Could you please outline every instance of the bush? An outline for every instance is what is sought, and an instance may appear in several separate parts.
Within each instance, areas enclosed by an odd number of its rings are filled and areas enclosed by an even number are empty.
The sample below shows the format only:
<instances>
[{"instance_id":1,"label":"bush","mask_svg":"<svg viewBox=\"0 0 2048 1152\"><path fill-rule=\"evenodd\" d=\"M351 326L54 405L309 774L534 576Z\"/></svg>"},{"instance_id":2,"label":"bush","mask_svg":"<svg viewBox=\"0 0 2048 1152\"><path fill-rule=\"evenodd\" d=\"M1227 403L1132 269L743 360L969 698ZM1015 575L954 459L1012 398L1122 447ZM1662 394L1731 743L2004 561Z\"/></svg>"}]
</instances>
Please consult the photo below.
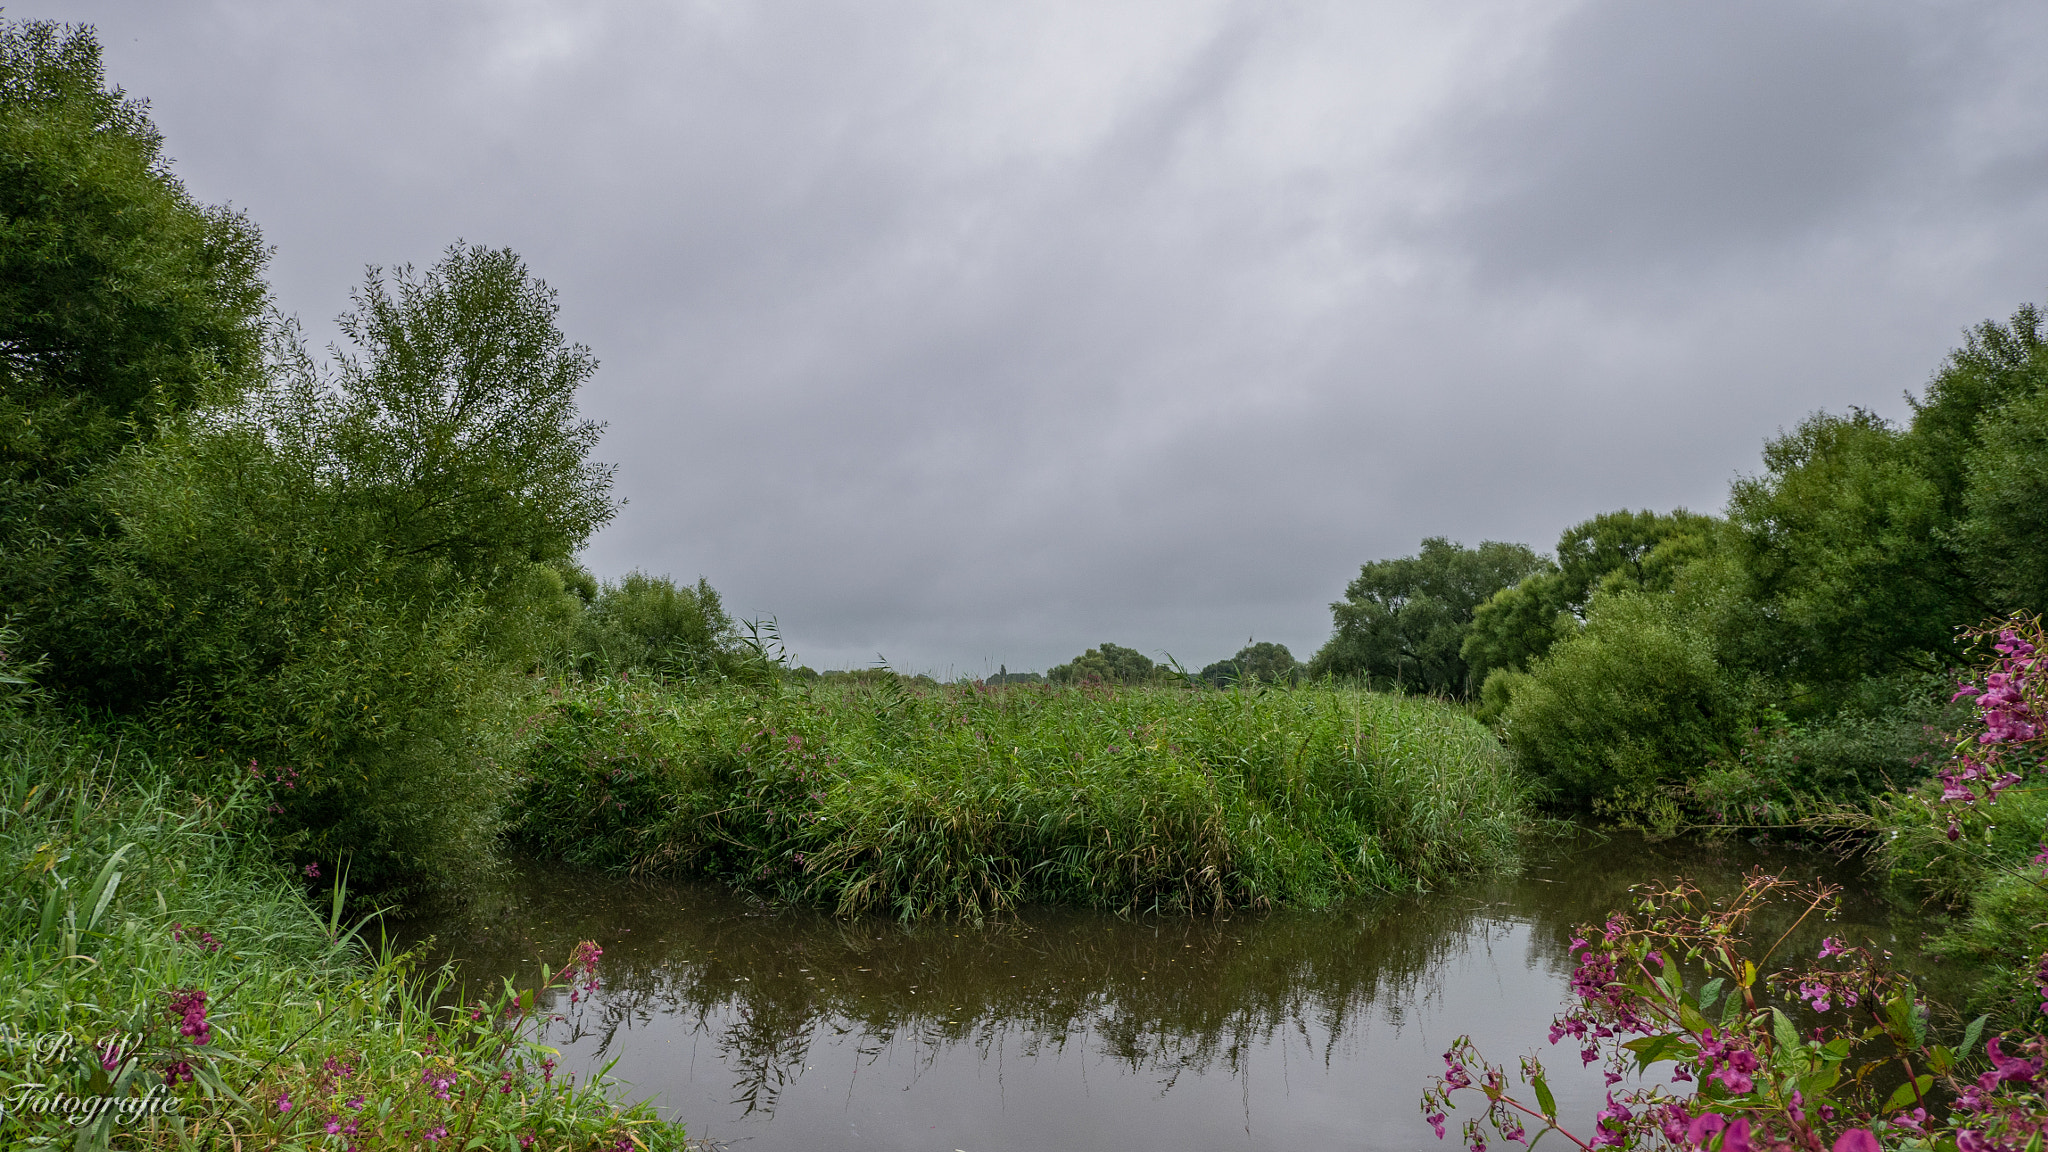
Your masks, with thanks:
<instances>
[{"instance_id":1,"label":"bush","mask_svg":"<svg viewBox=\"0 0 2048 1152\"><path fill-rule=\"evenodd\" d=\"M305 856L329 862L350 859L358 883L392 892L450 881L491 854L507 785L502 764L522 683L501 656L529 645L514 634L525 596L549 591L544 574L491 592L440 578L444 570L403 558L377 542L377 521L266 448L254 433L236 429L167 436L155 449L135 454L106 486L106 501L125 525L99 567L99 602L106 618L90 644L95 661L72 663L74 689L144 721L162 744L204 757L179 761L214 778L185 783L215 789L222 773L257 771L274 786L275 834Z\"/></svg>"},{"instance_id":2,"label":"bush","mask_svg":"<svg viewBox=\"0 0 2048 1152\"><path fill-rule=\"evenodd\" d=\"M1036 901L1140 911L1321 904L1362 892L1410 889L1513 860L1521 822L1520 790L1506 756L1485 730L1446 704L1334 689L988 688L824 681L747 688L727 683L683 692L605 682L564 692L539 721L514 816L514 832L538 849L609 868L706 874L775 900L826 904L843 913L888 909L900 916L997 914Z\"/></svg>"},{"instance_id":3,"label":"bush","mask_svg":"<svg viewBox=\"0 0 2048 1152\"><path fill-rule=\"evenodd\" d=\"M573 664L582 676L616 676L636 672L684 676L732 670L738 638L736 624L724 610L718 593L701 577L694 587L676 585L670 577L654 577L635 571L618 582L601 585L589 607L577 619L571 638Z\"/></svg>"},{"instance_id":4,"label":"bush","mask_svg":"<svg viewBox=\"0 0 2048 1152\"><path fill-rule=\"evenodd\" d=\"M261 773L273 786L279 837L322 861L350 860L359 883L394 892L446 882L489 857L497 833L522 676L556 648L576 602L562 580L570 551L609 516L608 471L583 459L599 430L576 416L572 395L593 362L554 327L554 297L512 253L457 245L424 275L403 269L389 287L376 272L341 323L358 347L327 370L313 363L289 328L276 334L273 381L243 405L181 417L151 444L134 447L93 482L94 497L121 529L96 545L92 583L74 593L87 606L65 629L55 663L73 699L142 720L173 745Z\"/></svg>"},{"instance_id":5,"label":"bush","mask_svg":"<svg viewBox=\"0 0 2048 1152\"><path fill-rule=\"evenodd\" d=\"M1710 761L1726 755L1748 712L1746 687L1719 667L1710 640L1687 624L1673 596L1627 592L1597 596L1585 629L1561 641L1522 678L1501 685L1513 691L1503 719L1507 738L1536 782L1562 803L1584 806L1596 800L1641 793L1692 778Z\"/></svg>"}]
</instances>

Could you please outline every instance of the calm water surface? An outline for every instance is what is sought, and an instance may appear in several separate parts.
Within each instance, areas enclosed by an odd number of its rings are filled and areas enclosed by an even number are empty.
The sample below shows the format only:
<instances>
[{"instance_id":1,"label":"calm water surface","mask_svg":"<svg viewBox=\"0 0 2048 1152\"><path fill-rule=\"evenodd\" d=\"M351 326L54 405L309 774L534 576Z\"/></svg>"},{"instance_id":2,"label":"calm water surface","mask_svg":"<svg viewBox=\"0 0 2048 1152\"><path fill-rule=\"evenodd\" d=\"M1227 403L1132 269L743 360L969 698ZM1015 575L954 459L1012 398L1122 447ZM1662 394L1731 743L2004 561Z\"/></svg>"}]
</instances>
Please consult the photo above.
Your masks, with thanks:
<instances>
[{"instance_id":1,"label":"calm water surface","mask_svg":"<svg viewBox=\"0 0 2048 1152\"><path fill-rule=\"evenodd\" d=\"M463 916L411 926L463 963L472 986L560 964L580 938L605 947L602 991L578 1005L560 999L547 1037L574 1072L605 1066L699 1138L742 1152L1289 1149L1445 1149L1421 1122L1415 1101L1451 1039L1470 1032L1497 1062L1542 1048L1565 1116L1591 1116L1604 1086L1571 1052L1544 1043L1549 1021L1564 1002L1570 928L1626 904L1629 884L1682 874L1726 886L1755 864L1847 882L1852 899L1832 933L1869 938L1903 955L1916 949L1922 928L1874 899L1859 872L1804 853L1766 853L1747 846L1590 840L1538 850L1524 875L1320 914L1134 919L1047 910L984 928L857 921L755 907L709 885L636 884L592 874L527 865Z\"/></svg>"}]
</instances>

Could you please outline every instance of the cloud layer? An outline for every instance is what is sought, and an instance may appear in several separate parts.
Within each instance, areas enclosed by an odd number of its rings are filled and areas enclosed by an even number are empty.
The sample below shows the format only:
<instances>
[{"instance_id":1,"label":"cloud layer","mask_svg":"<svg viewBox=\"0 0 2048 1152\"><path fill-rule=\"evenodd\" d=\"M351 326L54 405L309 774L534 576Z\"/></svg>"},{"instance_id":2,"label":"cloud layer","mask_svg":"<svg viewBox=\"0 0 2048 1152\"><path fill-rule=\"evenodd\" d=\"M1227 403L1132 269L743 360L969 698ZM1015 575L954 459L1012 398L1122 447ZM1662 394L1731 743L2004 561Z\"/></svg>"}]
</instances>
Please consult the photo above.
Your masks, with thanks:
<instances>
[{"instance_id":1,"label":"cloud layer","mask_svg":"<svg viewBox=\"0 0 2048 1152\"><path fill-rule=\"evenodd\" d=\"M1411 552L1424 534L1549 544L1566 524L1610 507L1716 507L1767 436L1815 408L1860 404L1897 414L1966 325L2041 295L2048 184L2048 11L2024 3L1881 6L1799 0L1677 2L943 4L513 3L75 2L10 6L9 14L98 24L113 79L147 98L194 193L246 207L274 244L278 303L314 322L338 313L366 263L430 262L455 237L516 248L561 292L567 329L604 361L586 396L630 504L588 553L596 570L706 575L744 613L774 615L805 662L957 672L1044 667L1105 639L1201 665L1258 636L1308 654L1328 632L1327 605L1362 561Z\"/></svg>"}]
</instances>

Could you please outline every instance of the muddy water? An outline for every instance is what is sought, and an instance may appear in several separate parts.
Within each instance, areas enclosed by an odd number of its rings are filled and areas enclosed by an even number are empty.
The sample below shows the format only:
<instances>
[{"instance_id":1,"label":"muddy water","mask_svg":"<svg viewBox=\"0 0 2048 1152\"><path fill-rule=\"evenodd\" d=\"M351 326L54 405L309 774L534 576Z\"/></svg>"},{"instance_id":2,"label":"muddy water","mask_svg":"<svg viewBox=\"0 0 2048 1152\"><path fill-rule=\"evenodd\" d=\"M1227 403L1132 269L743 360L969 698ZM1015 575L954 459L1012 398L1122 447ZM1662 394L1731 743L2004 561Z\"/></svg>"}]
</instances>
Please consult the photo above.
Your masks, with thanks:
<instances>
[{"instance_id":1,"label":"muddy water","mask_svg":"<svg viewBox=\"0 0 2048 1152\"><path fill-rule=\"evenodd\" d=\"M464 916L429 925L441 953L461 958L470 982L532 977L542 960L558 965L580 938L605 947L602 991L574 1006L562 998L546 1038L583 1074L604 1065L696 1136L741 1152L919 1150L1445 1149L1421 1122L1415 1101L1451 1039L1469 1032L1498 1061L1543 1048L1564 1115L1591 1116L1603 1090L1597 1071L1544 1042L1549 1022L1564 1000L1570 928L1624 905L1629 884L1681 874L1725 885L1756 864L1850 882L1851 901L1833 933L1869 938L1903 955L1915 950L1921 930L1872 898L1860 874L1811 855L1722 846L1589 839L1537 850L1523 875L1322 914L1134 919L1048 910L982 928L857 921L757 908L707 885L646 885L530 865Z\"/></svg>"}]
</instances>

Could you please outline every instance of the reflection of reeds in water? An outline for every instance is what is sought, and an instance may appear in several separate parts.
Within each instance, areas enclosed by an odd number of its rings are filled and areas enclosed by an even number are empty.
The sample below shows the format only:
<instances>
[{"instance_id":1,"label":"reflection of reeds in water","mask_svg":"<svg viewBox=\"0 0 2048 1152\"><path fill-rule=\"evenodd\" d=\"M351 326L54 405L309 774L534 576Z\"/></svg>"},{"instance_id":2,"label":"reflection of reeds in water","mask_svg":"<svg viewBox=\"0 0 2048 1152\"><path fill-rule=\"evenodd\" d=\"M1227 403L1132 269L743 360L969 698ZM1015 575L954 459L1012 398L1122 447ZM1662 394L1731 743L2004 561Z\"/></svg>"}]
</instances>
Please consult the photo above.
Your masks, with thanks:
<instances>
[{"instance_id":1,"label":"reflection of reeds in water","mask_svg":"<svg viewBox=\"0 0 2048 1152\"><path fill-rule=\"evenodd\" d=\"M1242 1075L1247 1055L1292 1033L1320 1041L1321 1057L1377 1020L1396 1027L1441 994L1447 962L1513 940L1527 953L1502 959L1565 971L1572 928L1627 905L1632 883L1681 873L1726 886L1764 856L1740 843L1647 845L1613 841L1536 859L1527 874L1425 896L1387 899L1330 913L1290 913L1262 917L1125 919L1070 911L1042 911L984 928L838 919L804 913L766 914L707 886L635 886L596 876L530 876L505 895L505 905L458 928L472 980L516 972L521 953L545 954L554 941L590 937L606 941L603 996L566 1014L555 1038L610 1056L624 1049L624 1035L653 1025L710 1039L734 1081L734 1100L767 1113L822 1043L850 1044L867 1063L892 1050L925 1065L947 1058L1053 1057L1080 1046L1170 1090L1184 1073ZM1776 864L1810 873L1825 862L1811 856L1780 856ZM1522 1049L1541 1038L1511 1035L1499 1042ZM1876 909L1851 910L1867 925L1879 922Z\"/></svg>"}]
</instances>

